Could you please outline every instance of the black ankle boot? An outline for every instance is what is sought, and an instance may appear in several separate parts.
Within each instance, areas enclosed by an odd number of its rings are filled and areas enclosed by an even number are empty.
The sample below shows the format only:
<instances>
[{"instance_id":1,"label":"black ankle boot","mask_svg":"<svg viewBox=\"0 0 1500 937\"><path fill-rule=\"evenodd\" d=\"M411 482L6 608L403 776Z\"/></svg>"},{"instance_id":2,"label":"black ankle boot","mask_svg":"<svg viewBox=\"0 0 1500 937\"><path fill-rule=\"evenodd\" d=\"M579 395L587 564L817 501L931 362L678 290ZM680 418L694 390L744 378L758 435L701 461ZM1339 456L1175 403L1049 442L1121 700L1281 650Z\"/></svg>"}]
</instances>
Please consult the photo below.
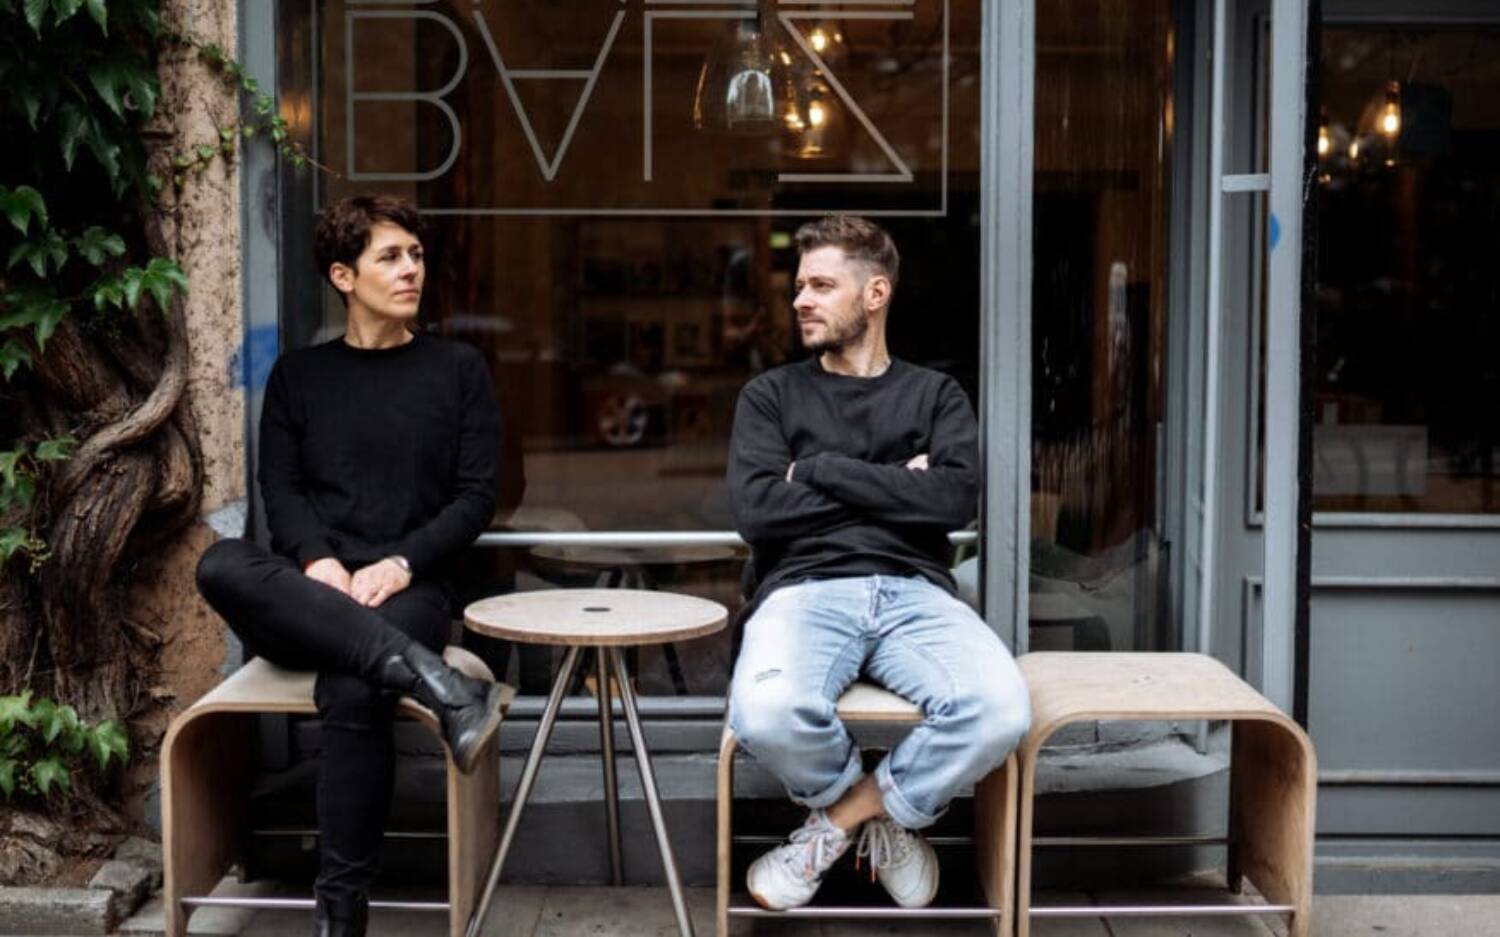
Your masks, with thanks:
<instances>
[{"instance_id":1,"label":"black ankle boot","mask_svg":"<svg viewBox=\"0 0 1500 937\"><path fill-rule=\"evenodd\" d=\"M414 640L401 653L389 656L382 665L381 682L385 686L410 695L432 711L439 719L444 737L460 771L469 774L483 745L500 723L500 685L471 678L447 665L442 658Z\"/></svg>"},{"instance_id":2,"label":"black ankle boot","mask_svg":"<svg viewBox=\"0 0 1500 937\"><path fill-rule=\"evenodd\" d=\"M362 895L334 900L328 900L321 897L317 898L314 937L362 937L366 934L368 915L368 899Z\"/></svg>"}]
</instances>

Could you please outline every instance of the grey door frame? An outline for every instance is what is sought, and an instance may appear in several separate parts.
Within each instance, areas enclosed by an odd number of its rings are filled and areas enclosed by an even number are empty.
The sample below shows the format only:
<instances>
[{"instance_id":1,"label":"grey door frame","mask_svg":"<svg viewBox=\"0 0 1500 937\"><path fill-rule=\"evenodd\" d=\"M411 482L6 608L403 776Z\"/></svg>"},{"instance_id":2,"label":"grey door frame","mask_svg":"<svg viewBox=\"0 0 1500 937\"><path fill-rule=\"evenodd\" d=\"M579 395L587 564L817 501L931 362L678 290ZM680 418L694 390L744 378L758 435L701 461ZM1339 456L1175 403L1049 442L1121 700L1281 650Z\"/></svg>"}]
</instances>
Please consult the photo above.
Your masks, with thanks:
<instances>
[{"instance_id":1,"label":"grey door frame","mask_svg":"<svg viewBox=\"0 0 1500 937\"><path fill-rule=\"evenodd\" d=\"M1269 210L1265 304L1266 354L1264 511L1263 518L1258 672L1246 673L1272 702L1290 713L1294 708L1298 681L1297 626L1300 604L1297 580L1301 552L1298 534L1301 371L1303 166L1306 128L1307 0L1271 0L1271 59L1269 69L1268 167L1265 174L1231 174L1225 170L1224 142L1233 108L1227 93L1232 59L1245 50L1239 41L1233 55L1228 52L1227 31L1234 0L1213 0L1214 71L1210 123L1210 167L1207 196L1210 200L1205 395L1205 434L1202 476L1203 529L1197 649L1210 654L1217 629L1216 612L1230 604L1217 600L1216 585L1221 576L1219 517L1225 508L1219 504L1219 455L1223 444L1216 430L1221 409L1222 373L1217 365L1223 304L1220 261L1227 250L1224 199L1253 192L1265 192ZM1246 473L1246 486L1255 487L1254 466Z\"/></svg>"}]
</instances>

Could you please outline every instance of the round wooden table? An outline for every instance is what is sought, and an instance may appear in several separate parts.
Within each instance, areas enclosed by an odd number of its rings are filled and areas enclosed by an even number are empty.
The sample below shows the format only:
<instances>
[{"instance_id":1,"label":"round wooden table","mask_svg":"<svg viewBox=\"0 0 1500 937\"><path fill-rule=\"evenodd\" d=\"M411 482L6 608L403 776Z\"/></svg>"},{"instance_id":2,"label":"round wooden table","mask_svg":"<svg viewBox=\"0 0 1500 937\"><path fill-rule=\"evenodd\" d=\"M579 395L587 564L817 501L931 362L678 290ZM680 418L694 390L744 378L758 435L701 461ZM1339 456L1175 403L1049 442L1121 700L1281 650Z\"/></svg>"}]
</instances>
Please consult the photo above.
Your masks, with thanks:
<instances>
[{"instance_id":1,"label":"round wooden table","mask_svg":"<svg viewBox=\"0 0 1500 937\"><path fill-rule=\"evenodd\" d=\"M739 555L734 547L717 544L657 545L638 547L604 547L586 544L542 544L530 548L529 553L542 561L561 567L596 571L595 587L654 590L657 577L650 572L651 568L669 567L731 561ZM689 692L682 666L673 643L665 641L662 649L675 693L686 696ZM628 661L636 667L635 653L631 651Z\"/></svg>"},{"instance_id":2,"label":"round wooden table","mask_svg":"<svg viewBox=\"0 0 1500 937\"><path fill-rule=\"evenodd\" d=\"M467 937L477 935L495 890L564 697L585 649L593 648L598 680L598 707L605 789L611 872L616 886L623 882L609 669L613 670L681 934L690 937L693 933L665 823L659 796L623 648L687 640L716 633L725 626L729 614L722 604L694 597L651 590L610 588L551 590L510 594L477 601L465 608L465 626L482 635L519 642L567 646L567 651L552 687L522 772L481 899L468 925Z\"/></svg>"}]
</instances>

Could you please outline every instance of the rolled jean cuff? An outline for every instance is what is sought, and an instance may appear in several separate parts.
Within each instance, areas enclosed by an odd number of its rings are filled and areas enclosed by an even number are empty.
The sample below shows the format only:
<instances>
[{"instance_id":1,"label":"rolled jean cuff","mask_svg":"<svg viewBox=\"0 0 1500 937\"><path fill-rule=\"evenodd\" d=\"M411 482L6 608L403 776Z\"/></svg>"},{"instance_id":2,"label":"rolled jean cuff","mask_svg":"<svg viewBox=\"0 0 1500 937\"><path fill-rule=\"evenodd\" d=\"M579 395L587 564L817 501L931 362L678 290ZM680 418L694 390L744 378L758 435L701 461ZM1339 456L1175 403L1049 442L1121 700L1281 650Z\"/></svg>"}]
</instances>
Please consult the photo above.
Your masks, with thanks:
<instances>
[{"instance_id":1,"label":"rolled jean cuff","mask_svg":"<svg viewBox=\"0 0 1500 937\"><path fill-rule=\"evenodd\" d=\"M851 744L849 758L844 769L836 780L822 791L809 797L790 796L793 801L811 809L822 809L833 805L852 787L862 779L864 772L858 748Z\"/></svg>"},{"instance_id":2,"label":"rolled jean cuff","mask_svg":"<svg viewBox=\"0 0 1500 937\"><path fill-rule=\"evenodd\" d=\"M878 787L881 793L882 803L888 816L905 829L914 830L925 828L934 824L945 810L940 810L936 813L928 814L914 808L902 793L890 771L888 756L878 764L875 773Z\"/></svg>"}]
</instances>

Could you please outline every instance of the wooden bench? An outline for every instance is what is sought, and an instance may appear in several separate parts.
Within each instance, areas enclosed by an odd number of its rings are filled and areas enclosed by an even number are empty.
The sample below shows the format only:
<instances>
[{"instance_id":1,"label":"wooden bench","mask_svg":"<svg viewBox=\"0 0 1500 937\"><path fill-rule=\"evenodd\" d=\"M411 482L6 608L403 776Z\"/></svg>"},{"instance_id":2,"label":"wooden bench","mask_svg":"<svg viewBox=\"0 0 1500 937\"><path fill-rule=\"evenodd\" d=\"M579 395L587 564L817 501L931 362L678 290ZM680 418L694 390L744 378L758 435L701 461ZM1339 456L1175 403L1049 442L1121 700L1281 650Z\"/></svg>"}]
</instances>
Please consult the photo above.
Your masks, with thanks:
<instances>
[{"instance_id":1,"label":"wooden bench","mask_svg":"<svg viewBox=\"0 0 1500 937\"><path fill-rule=\"evenodd\" d=\"M166 937L185 937L192 908L207 905L313 907L313 899L230 899L210 897L210 892L226 873L244 836L244 808L251 778L256 717L265 714L314 714L314 673L287 671L256 657L176 717L166 733L160 761ZM497 735L492 736L471 775L458 772L450 753L446 755L447 798L448 899L446 903L399 902L399 906L449 911L451 937L462 936L483 881L482 875L498 841L499 765ZM443 659L471 677L493 681L492 673L476 656L459 648L447 647ZM397 713L415 719L440 736L436 716L411 698L402 697ZM502 707L507 709L515 691L505 686ZM388 902L373 901L371 907L393 906Z\"/></svg>"},{"instance_id":2,"label":"wooden bench","mask_svg":"<svg viewBox=\"0 0 1500 937\"><path fill-rule=\"evenodd\" d=\"M739 746L727 721L721 739L717 775L717 857L716 932L719 937L727 937L730 917L774 918L867 918L991 919L996 937L1009 937L1013 923L1017 785L1017 762L1014 754L975 787L975 846L979 878L987 905L974 907L933 907L914 909L878 905L853 907L811 906L784 911L771 911L752 903L731 906L731 853L734 842L758 842L759 838L737 838L732 834L733 764ZM915 725L923 718L918 706L880 687L866 683L855 683L837 700L837 716L847 724Z\"/></svg>"},{"instance_id":3,"label":"wooden bench","mask_svg":"<svg viewBox=\"0 0 1500 937\"><path fill-rule=\"evenodd\" d=\"M1235 893L1247 877L1265 898L1264 902L1150 908L1153 914L1286 914L1290 937L1305 937L1309 932L1316 788L1316 763L1311 741L1299 726L1219 661L1197 653L1094 653L1060 652L1025 654L1018 662L1030 688L1033 713L1032 729L1020 748L1020 837L1018 853L1017 935L1028 937L1032 917L1108 917L1113 914L1141 916L1149 909L1139 906L1031 907L1032 848L1051 845L1088 846L1087 837L1037 838L1033 830L1036 771L1041 748L1052 735L1070 723L1110 720L1231 721L1232 727L1228 840L1227 884ZM1107 837L1107 845L1181 842L1185 837Z\"/></svg>"}]
</instances>

